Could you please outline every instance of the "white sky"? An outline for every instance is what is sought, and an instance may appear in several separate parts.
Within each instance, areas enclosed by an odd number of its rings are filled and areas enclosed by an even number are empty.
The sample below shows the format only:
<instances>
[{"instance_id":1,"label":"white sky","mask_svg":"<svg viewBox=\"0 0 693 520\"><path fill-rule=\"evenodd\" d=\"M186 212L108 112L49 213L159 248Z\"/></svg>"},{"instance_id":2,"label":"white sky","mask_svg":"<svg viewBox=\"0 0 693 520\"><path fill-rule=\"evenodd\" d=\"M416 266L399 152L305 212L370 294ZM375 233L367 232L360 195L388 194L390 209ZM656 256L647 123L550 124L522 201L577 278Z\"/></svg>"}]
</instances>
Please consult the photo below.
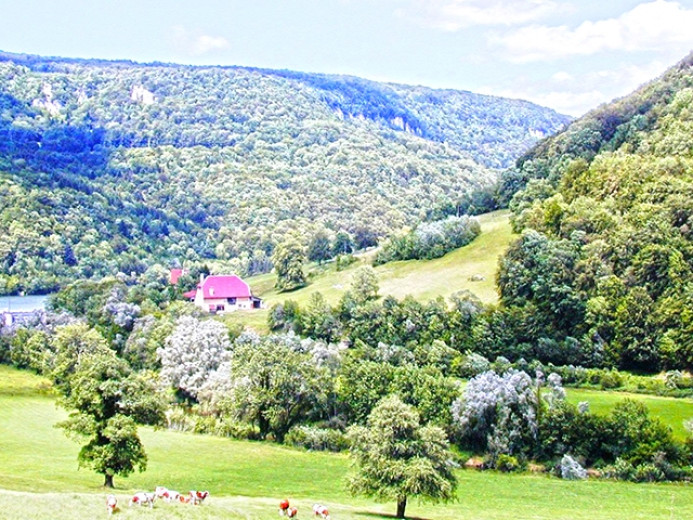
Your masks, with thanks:
<instances>
[{"instance_id":1,"label":"white sky","mask_svg":"<svg viewBox=\"0 0 693 520\"><path fill-rule=\"evenodd\" d=\"M337 0L0 0L3 30L0 34L0 50L53 56L118 59L212 65L237 65L356 75L377 80L463 90L526 99L576 117L598 105L629 93L687 55L693 48L693 0Z\"/></svg>"}]
</instances>

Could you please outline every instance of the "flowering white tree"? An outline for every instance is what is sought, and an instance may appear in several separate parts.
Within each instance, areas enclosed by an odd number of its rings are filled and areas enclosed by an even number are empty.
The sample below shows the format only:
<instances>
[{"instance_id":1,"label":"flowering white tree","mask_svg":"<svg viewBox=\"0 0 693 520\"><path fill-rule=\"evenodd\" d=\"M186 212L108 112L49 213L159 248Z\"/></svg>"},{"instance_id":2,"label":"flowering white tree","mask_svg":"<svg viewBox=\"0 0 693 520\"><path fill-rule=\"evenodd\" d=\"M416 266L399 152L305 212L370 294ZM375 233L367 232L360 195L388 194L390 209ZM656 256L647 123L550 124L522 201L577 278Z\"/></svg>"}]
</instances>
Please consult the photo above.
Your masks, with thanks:
<instances>
[{"instance_id":1,"label":"flowering white tree","mask_svg":"<svg viewBox=\"0 0 693 520\"><path fill-rule=\"evenodd\" d=\"M179 318L172 333L165 341L165 346L156 350L161 362L161 377L163 382L190 395L194 399L213 371L217 370L220 364L229 359L231 347L227 328L222 324L213 320L201 321L191 316L184 316Z\"/></svg>"},{"instance_id":2,"label":"flowering white tree","mask_svg":"<svg viewBox=\"0 0 693 520\"><path fill-rule=\"evenodd\" d=\"M453 418L465 438L482 448L488 450L494 457L500 454L516 454L525 452L534 446L537 438L538 418L540 399L537 383L524 372L510 370L500 376L492 371L485 372L471 379L465 389L463 397L455 401L452 406Z\"/></svg>"}]
</instances>

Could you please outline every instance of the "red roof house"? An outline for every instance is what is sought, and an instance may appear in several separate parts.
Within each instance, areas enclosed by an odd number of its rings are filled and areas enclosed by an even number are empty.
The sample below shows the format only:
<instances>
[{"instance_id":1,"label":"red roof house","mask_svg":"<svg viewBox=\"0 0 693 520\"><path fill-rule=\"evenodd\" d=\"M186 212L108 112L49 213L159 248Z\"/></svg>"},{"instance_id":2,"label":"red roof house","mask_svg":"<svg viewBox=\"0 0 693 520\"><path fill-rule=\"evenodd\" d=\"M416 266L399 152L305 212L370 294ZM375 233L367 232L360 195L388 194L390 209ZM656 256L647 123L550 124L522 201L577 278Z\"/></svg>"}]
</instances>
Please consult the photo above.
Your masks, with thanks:
<instances>
[{"instance_id":1,"label":"red roof house","mask_svg":"<svg viewBox=\"0 0 693 520\"><path fill-rule=\"evenodd\" d=\"M170 274L169 281L171 285L177 285L179 278L184 274L187 272L183 269L177 268L171 268L170 270Z\"/></svg>"},{"instance_id":2,"label":"red roof house","mask_svg":"<svg viewBox=\"0 0 693 520\"><path fill-rule=\"evenodd\" d=\"M262 299L253 296L248 284L236 275L211 275L202 279L196 290L185 293L185 297L194 300L195 305L211 312L224 312L262 308Z\"/></svg>"}]
</instances>

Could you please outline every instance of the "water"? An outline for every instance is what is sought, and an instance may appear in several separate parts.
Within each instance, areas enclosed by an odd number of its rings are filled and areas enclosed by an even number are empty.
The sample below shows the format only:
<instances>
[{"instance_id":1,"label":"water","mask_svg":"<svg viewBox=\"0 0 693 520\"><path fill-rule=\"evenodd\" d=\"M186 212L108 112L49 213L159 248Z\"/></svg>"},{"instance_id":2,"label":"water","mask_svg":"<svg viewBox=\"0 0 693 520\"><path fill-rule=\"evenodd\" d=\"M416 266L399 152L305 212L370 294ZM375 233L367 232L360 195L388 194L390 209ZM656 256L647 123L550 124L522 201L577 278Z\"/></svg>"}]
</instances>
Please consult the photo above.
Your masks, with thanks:
<instances>
[{"instance_id":1,"label":"water","mask_svg":"<svg viewBox=\"0 0 693 520\"><path fill-rule=\"evenodd\" d=\"M0 296L0 312L10 311L15 312L29 312L37 310L44 310L48 295L33 295L31 296Z\"/></svg>"}]
</instances>

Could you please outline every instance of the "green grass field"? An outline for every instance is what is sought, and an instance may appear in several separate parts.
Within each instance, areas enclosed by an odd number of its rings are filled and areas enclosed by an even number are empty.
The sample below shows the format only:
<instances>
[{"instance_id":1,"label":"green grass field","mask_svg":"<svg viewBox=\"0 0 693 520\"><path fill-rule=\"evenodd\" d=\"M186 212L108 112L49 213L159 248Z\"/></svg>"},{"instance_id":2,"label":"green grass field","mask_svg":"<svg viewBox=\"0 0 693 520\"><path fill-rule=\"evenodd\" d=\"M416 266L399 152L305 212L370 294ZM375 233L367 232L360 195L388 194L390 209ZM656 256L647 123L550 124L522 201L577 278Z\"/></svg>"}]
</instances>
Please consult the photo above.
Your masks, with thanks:
<instances>
[{"instance_id":1,"label":"green grass field","mask_svg":"<svg viewBox=\"0 0 693 520\"><path fill-rule=\"evenodd\" d=\"M569 388L567 392L567 400L575 404L581 401L587 401L590 405L590 411L594 413L606 414L618 402L627 398L643 402L653 416L659 417L663 423L671 427L675 437L685 440L687 433L683 426L683 422L689 419L693 419L693 399L673 398L631 393Z\"/></svg>"},{"instance_id":2,"label":"green grass field","mask_svg":"<svg viewBox=\"0 0 693 520\"><path fill-rule=\"evenodd\" d=\"M498 211L479 216L482 232L472 243L435 260L416 260L392 262L374 268L379 280L381 296L390 295L400 299L410 295L425 301L441 296L445 298L458 291L469 290L486 303L495 303L499 299L495 287L495 274L499 258L508 247L513 237L511 230L508 211ZM359 257L357 262L339 272L332 263L320 266L312 264L308 269L310 284L305 287L288 293L278 293L274 288L276 278L274 274L258 275L247 280L254 293L263 298L267 309L273 305L291 299L303 306L308 303L311 295L320 291L331 304L336 304L349 286L353 272L359 267L370 261L373 255L372 251ZM266 333L267 310L227 314L224 319L231 323L240 323ZM469 279L476 274L484 279L476 282Z\"/></svg>"},{"instance_id":3,"label":"green grass field","mask_svg":"<svg viewBox=\"0 0 693 520\"><path fill-rule=\"evenodd\" d=\"M394 504L377 504L368 500L351 498L343 488L349 459L343 454L312 453L267 443L248 442L143 428L141 435L149 456L148 471L125 479L116 477L116 491L121 507L114 518L183 519L277 519L277 502L287 496L299 509L299 518L312 518L310 510L314 502L322 502L330 508L333 520L388 518L394 511ZM105 495L101 477L85 469L78 470L76 460L78 447L52 426L66 415L46 392L46 381L35 375L0 366L0 519L91 519L106 516ZM504 519L599 520L680 519L693 517L693 486L680 484L637 484L600 481L570 482L542 475L509 475L468 470L458 472L460 482L457 502L445 505L426 506L413 501L407 509L409 518L496 520ZM153 490L159 484L182 492L191 489L209 489L212 497L200 507L158 502L153 510L127 507L128 498L135 490Z\"/></svg>"}]
</instances>

